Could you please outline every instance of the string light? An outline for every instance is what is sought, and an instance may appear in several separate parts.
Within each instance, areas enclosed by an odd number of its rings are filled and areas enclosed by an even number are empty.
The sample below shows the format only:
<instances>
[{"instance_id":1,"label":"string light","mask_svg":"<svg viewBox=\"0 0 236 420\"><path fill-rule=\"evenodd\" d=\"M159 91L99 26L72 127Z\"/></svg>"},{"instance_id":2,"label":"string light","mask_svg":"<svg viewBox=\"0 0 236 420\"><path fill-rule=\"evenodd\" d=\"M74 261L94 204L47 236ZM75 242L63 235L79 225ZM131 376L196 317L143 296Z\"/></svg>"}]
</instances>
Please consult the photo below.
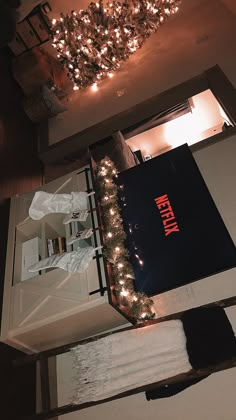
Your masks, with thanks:
<instances>
[{"instance_id":1,"label":"string light","mask_svg":"<svg viewBox=\"0 0 236 420\"><path fill-rule=\"evenodd\" d=\"M104 4L101 2L91 2L88 6L86 10L73 11L66 15L62 14L59 20L53 18L51 22L54 48L56 48L58 53L58 57L64 66L68 68L68 73L71 80L81 89L91 85L93 91L97 91L98 87L96 82L100 82L106 77L111 78L114 76L114 72L118 70L121 62L125 62L137 49L141 48L146 39L163 23L172 15L178 12L180 0L131 0L122 2L115 0ZM81 70L79 76L75 73L75 69L79 65Z\"/></svg>"},{"instance_id":2,"label":"string light","mask_svg":"<svg viewBox=\"0 0 236 420\"><path fill-rule=\"evenodd\" d=\"M97 175L101 197L101 201L104 232L105 243L104 244L104 254L111 266L112 272L112 276L114 283L112 286L112 293L114 293L121 309L125 306L127 314L138 321L142 321L155 318L155 312L152 306L153 304L152 300L143 294L136 292L134 286L134 280L135 278L133 270L128 258L128 252L125 247L125 235L119 208L118 203L118 187L113 181L113 177L117 176L117 171L112 161L107 157L102 160L98 166L98 171ZM144 263L136 253L139 264ZM109 178L109 183L105 182Z\"/></svg>"},{"instance_id":3,"label":"string light","mask_svg":"<svg viewBox=\"0 0 236 420\"><path fill-rule=\"evenodd\" d=\"M91 89L95 92L99 89L98 88L97 83L95 83L93 84Z\"/></svg>"}]
</instances>

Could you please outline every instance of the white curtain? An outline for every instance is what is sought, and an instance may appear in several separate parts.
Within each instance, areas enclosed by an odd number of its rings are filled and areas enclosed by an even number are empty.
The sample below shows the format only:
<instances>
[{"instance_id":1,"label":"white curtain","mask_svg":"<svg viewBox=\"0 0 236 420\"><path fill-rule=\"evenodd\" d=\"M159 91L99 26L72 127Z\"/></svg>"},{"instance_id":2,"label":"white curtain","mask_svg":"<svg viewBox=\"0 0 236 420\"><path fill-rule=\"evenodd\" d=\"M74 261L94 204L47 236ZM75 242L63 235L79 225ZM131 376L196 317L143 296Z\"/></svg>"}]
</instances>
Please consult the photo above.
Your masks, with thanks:
<instances>
[{"instance_id":1,"label":"white curtain","mask_svg":"<svg viewBox=\"0 0 236 420\"><path fill-rule=\"evenodd\" d=\"M135 388L154 383L191 370L191 366L189 362L186 347L186 340L181 320L174 320L142 328L117 333L98 340L90 342L86 344L77 346L71 350L74 356L76 391L73 399L73 403L85 403L85 402L102 400Z\"/></svg>"}]
</instances>

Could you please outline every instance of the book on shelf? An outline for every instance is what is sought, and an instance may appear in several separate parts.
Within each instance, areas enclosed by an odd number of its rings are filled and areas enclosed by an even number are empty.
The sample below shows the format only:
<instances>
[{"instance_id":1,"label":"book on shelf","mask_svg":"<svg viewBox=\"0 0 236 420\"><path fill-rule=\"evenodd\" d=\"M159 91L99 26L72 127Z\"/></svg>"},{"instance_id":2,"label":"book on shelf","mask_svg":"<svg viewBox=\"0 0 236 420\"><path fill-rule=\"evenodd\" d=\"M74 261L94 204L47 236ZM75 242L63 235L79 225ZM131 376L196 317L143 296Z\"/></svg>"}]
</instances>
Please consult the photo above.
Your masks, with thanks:
<instances>
[{"instance_id":1,"label":"book on shelf","mask_svg":"<svg viewBox=\"0 0 236 420\"><path fill-rule=\"evenodd\" d=\"M66 252L66 241L65 237L63 237L59 236L59 237L51 239L47 239L47 245L48 255L49 257L53 255L60 254Z\"/></svg>"}]
</instances>

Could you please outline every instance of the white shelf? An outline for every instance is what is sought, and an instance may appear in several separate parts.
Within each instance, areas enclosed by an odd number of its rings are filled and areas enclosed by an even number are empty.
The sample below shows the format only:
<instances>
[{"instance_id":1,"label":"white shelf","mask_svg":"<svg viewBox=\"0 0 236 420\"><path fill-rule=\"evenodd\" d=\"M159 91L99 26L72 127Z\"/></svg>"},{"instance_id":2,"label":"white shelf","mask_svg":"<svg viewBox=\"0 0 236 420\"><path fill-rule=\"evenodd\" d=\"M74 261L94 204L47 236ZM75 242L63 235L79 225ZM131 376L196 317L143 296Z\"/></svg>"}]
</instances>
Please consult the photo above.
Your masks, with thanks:
<instances>
[{"instance_id":1,"label":"white shelf","mask_svg":"<svg viewBox=\"0 0 236 420\"><path fill-rule=\"evenodd\" d=\"M93 211L93 226L91 213L86 222L79 225L73 224L63 225L64 214L51 214L38 221L31 220L28 216L28 212L34 193L12 197L11 204L7 256L4 290L4 302L2 322L2 331L1 340L16 347L29 352L38 351L77 340L118 326L127 323L126 319L121 316L109 303L107 293L102 296L99 292L101 281L106 287L106 279L104 262L102 256L98 261L94 259L85 273L70 274L60 269L47 270L30 279L21 282L21 251L23 242L37 236L41 238L42 248L42 258L47 257L47 240L62 236L68 237L79 228L98 227L97 213ZM92 181L88 166L78 171L56 180L46 185L42 189L47 192L60 193L69 193L73 191L87 191L86 172L89 179L89 186L92 187ZM95 247L101 245L100 233L97 229L87 243ZM91 199L92 208L97 207L93 195ZM68 251L79 246L77 241ZM81 242L81 247L87 244Z\"/></svg>"}]
</instances>

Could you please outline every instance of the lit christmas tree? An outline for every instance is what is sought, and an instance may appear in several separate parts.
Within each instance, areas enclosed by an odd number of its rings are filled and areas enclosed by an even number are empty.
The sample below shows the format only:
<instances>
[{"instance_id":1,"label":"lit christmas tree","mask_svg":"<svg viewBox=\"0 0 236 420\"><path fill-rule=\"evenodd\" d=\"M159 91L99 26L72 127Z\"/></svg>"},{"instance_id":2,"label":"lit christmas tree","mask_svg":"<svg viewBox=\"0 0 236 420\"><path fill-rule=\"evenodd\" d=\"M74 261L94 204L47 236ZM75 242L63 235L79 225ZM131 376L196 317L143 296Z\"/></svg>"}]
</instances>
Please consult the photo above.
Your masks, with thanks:
<instances>
[{"instance_id":1,"label":"lit christmas tree","mask_svg":"<svg viewBox=\"0 0 236 420\"><path fill-rule=\"evenodd\" d=\"M145 40L163 24L169 17L177 12L181 0L128 0L124 2L115 1L111 1L104 5L102 1L95 3L90 3L86 10L72 11L70 15L61 15L60 20L52 19L53 45L58 51L58 57L64 66L68 67L68 73L70 78L74 83L74 90L82 89L90 85L96 90L98 82L107 77L112 77L114 72L120 67L120 63L128 59L130 55L142 46Z\"/></svg>"}]
</instances>

